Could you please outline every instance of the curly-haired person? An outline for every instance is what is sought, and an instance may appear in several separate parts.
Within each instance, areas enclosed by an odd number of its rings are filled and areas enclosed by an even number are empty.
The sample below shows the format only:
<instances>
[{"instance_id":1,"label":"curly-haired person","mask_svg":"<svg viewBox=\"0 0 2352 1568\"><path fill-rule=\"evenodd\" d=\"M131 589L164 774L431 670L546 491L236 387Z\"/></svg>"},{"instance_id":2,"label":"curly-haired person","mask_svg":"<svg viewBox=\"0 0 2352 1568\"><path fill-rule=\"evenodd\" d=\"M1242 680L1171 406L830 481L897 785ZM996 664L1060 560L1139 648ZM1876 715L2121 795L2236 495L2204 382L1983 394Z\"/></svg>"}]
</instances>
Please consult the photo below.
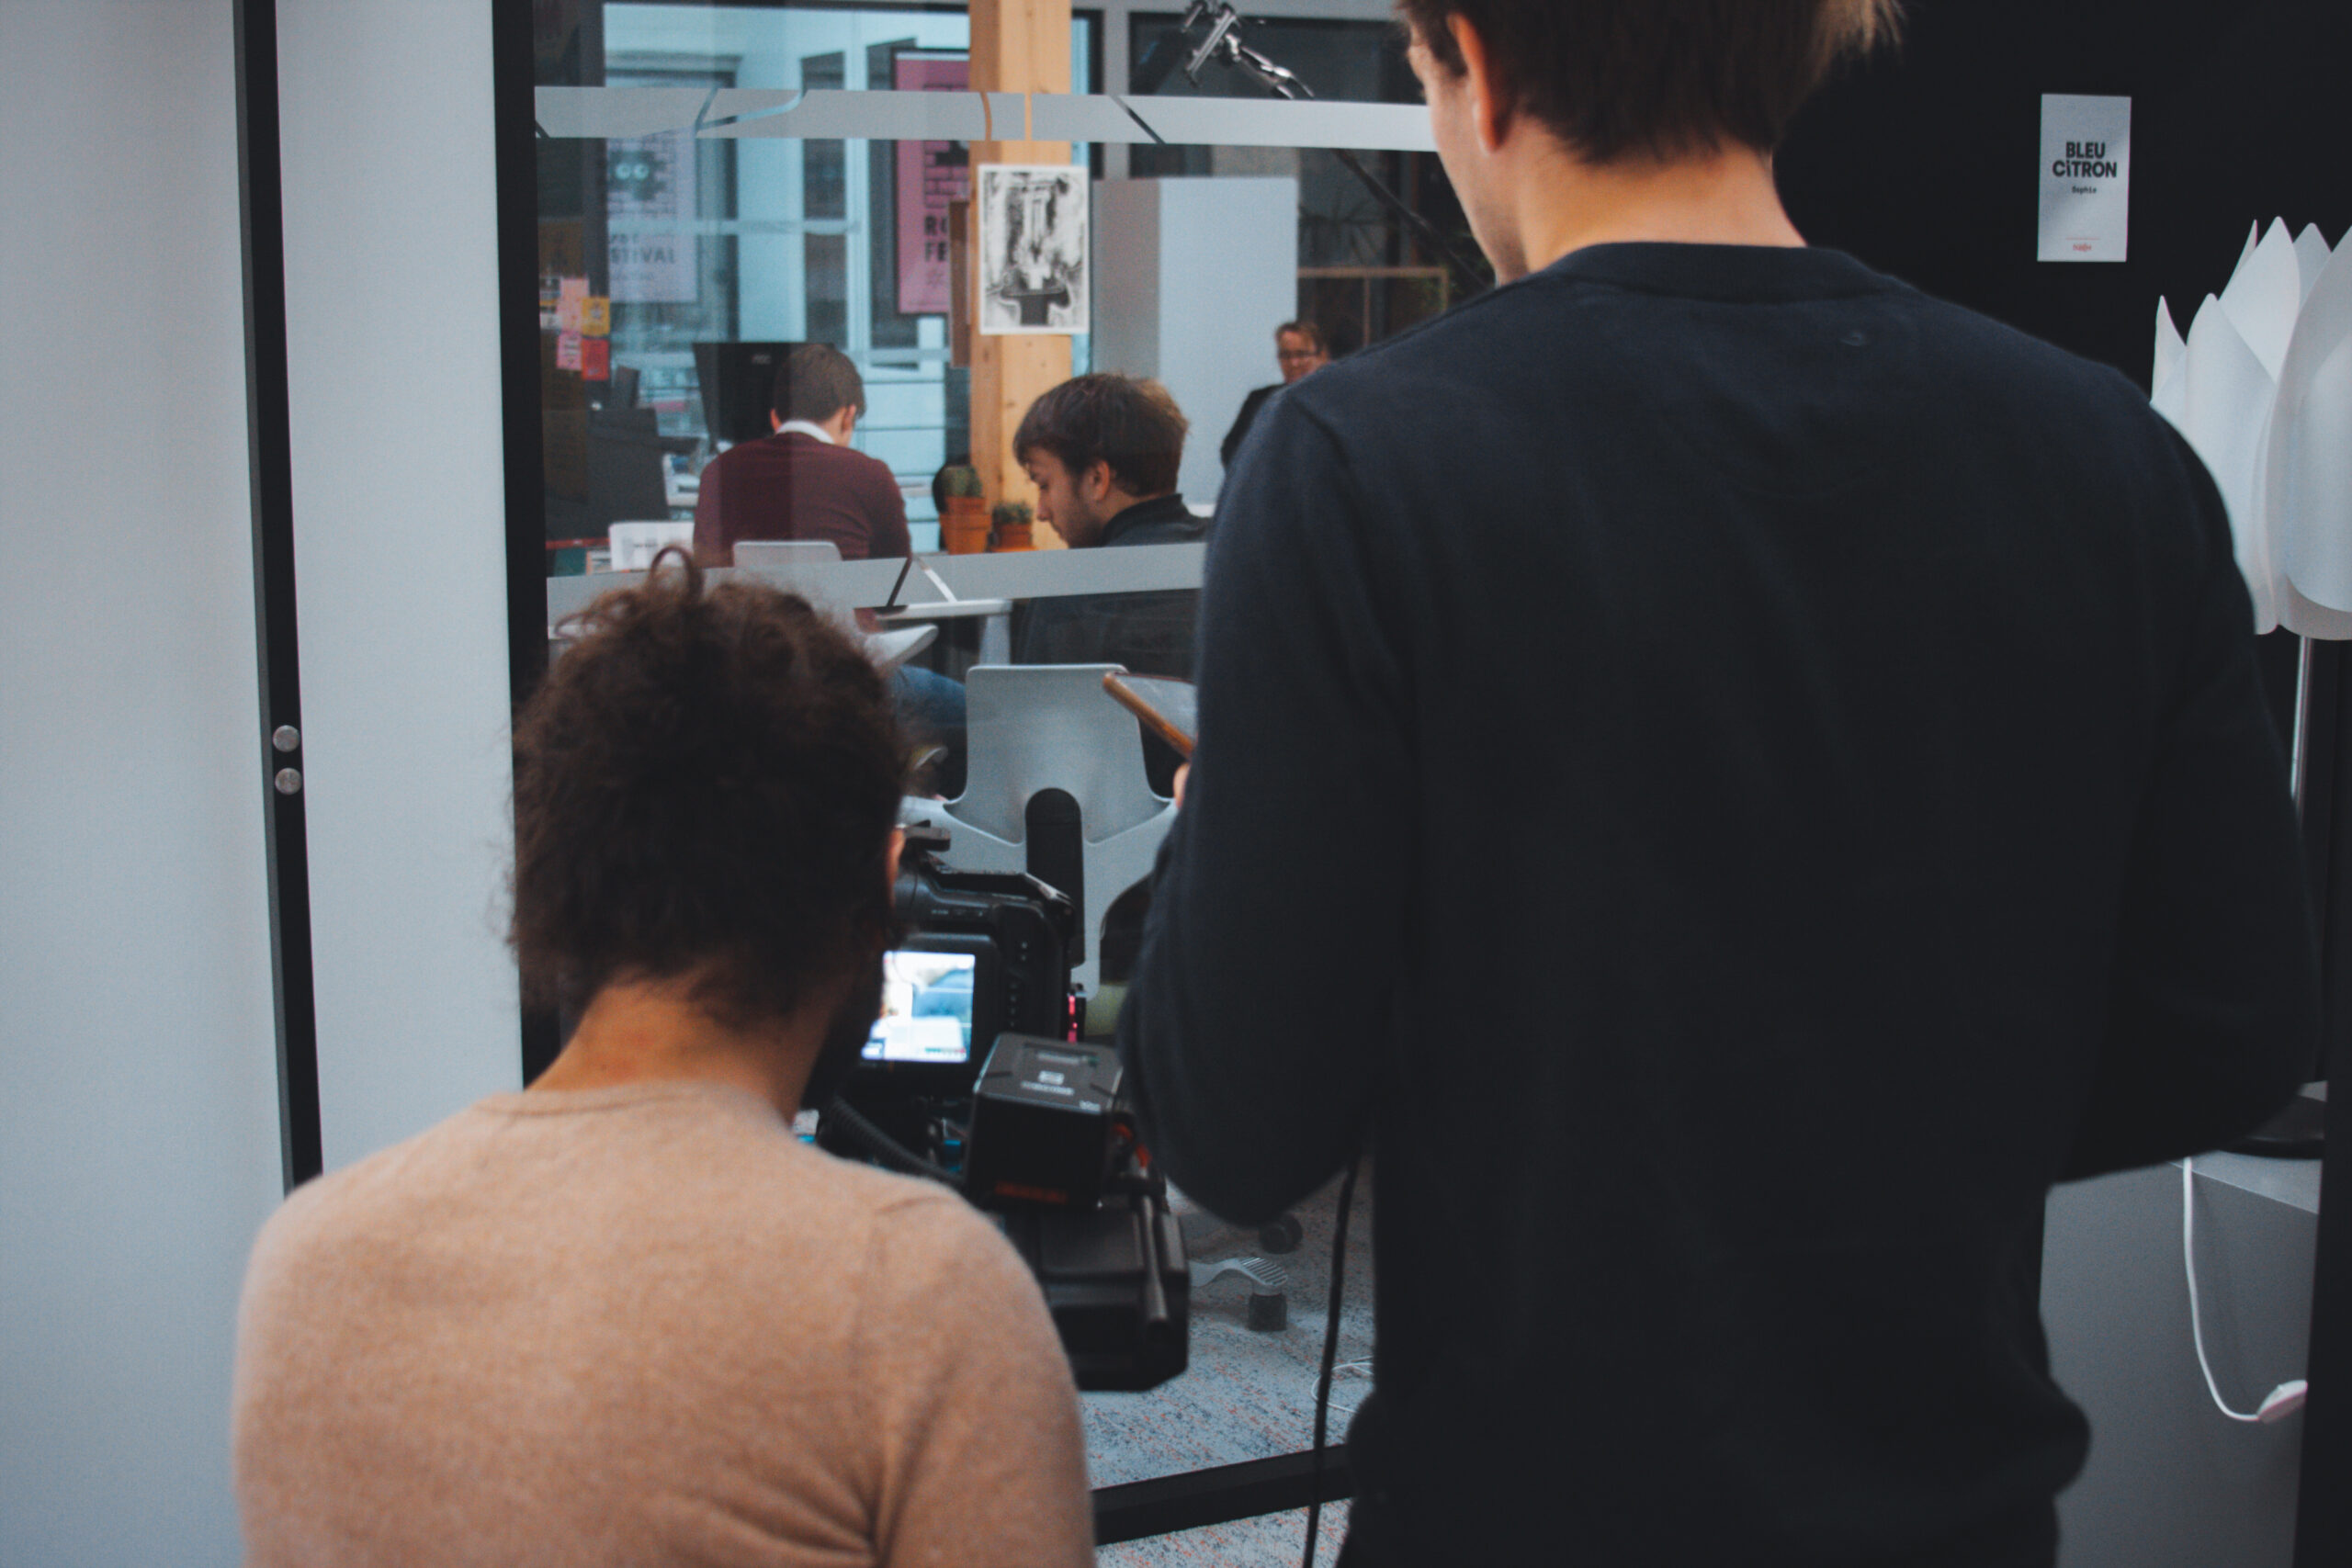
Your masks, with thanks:
<instances>
[{"instance_id":1,"label":"curly-haired person","mask_svg":"<svg viewBox=\"0 0 2352 1568\"><path fill-rule=\"evenodd\" d=\"M579 1018L559 1058L524 1092L493 1096L420 1135L299 1190L263 1230L245 1280L232 1407L235 1482L251 1564L1080 1564L1092 1561L1082 1440L1072 1380L1036 1286L990 1224L944 1189L839 1161L797 1141L787 1119L825 1095L874 1019L891 913L903 751L880 674L802 600L742 581L707 591L692 567L601 600L517 722L513 938L527 996Z\"/></svg>"}]
</instances>

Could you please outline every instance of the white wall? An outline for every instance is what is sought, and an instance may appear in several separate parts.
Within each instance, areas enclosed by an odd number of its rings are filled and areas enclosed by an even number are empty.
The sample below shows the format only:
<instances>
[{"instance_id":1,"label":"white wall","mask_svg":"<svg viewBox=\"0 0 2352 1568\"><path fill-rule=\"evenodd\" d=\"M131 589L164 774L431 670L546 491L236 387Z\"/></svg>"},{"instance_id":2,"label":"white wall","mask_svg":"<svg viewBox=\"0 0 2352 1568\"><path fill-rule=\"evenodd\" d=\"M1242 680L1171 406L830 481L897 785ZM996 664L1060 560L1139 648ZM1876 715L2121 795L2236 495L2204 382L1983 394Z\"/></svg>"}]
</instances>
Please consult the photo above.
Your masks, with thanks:
<instances>
[{"instance_id":1,"label":"white wall","mask_svg":"<svg viewBox=\"0 0 2352 1568\"><path fill-rule=\"evenodd\" d=\"M231 1563L237 1559L225 1434L234 1301L248 1245L279 1189L248 495L231 0L7 0L0 6L0 1562L28 1565Z\"/></svg>"},{"instance_id":2,"label":"white wall","mask_svg":"<svg viewBox=\"0 0 2352 1568\"><path fill-rule=\"evenodd\" d=\"M1099 183L1095 187L1097 367L1102 370L1159 378L1191 423L1179 486L1189 503L1213 502L1223 480L1219 446L1250 389L1272 381L1274 330L1296 311L1298 185L1296 179L1261 177L1178 177Z\"/></svg>"},{"instance_id":3,"label":"white wall","mask_svg":"<svg viewBox=\"0 0 2352 1568\"><path fill-rule=\"evenodd\" d=\"M514 977L499 935L511 790L490 6L481 0L279 0L296 536L324 1148L330 1169L430 1124L485 1093L517 1086L520 1071Z\"/></svg>"},{"instance_id":4,"label":"white wall","mask_svg":"<svg viewBox=\"0 0 2352 1568\"><path fill-rule=\"evenodd\" d=\"M2060 1187L2049 1199L2041 1299L2053 1374L2091 1419L2092 1443L2085 1472L2060 1498L2061 1568L2287 1568L2292 1560L2304 1417L2292 1416L2274 1425L2234 1424L2214 1408L2194 1350L2183 1261L2181 1182L2177 1166L2163 1165ZM2318 1162L2276 1161L2214 1153L2197 1159L2196 1249L2205 1349L2222 1391L2238 1411L2252 1411L2278 1382L2306 1375L2320 1182Z\"/></svg>"}]
</instances>

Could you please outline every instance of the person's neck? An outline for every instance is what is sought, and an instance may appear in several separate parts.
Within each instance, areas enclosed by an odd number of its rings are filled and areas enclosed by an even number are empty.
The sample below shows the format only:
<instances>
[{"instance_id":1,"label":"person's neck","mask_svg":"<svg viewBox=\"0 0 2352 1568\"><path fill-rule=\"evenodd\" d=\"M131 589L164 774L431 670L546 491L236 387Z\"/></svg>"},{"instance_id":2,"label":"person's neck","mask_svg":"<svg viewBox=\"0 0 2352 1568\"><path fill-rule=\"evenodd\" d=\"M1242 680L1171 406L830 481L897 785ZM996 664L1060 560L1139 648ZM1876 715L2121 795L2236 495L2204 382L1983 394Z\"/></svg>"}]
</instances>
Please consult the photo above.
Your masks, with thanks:
<instances>
[{"instance_id":1,"label":"person's neck","mask_svg":"<svg viewBox=\"0 0 2352 1568\"><path fill-rule=\"evenodd\" d=\"M1135 521L1128 515L1138 511L1161 505L1175 497L1177 492L1171 491L1146 497L1133 497L1115 490L1111 497L1121 503L1104 518L1103 532L1105 536L1125 519L1129 522Z\"/></svg>"},{"instance_id":2,"label":"person's neck","mask_svg":"<svg viewBox=\"0 0 2352 1568\"><path fill-rule=\"evenodd\" d=\"M714 1082L742 1089L775 1106L785 1116L795 1114L823 1037L827 1006L806 1006L791 1020L738 1029L719 1021L691 998L689 980L639 980L610 982L593 998L559 1056L531 1086L532 1090L566 1091L662 1082Z\"/></svg>"},{"instance_id":3,"label":"person's neck","mask_svg":"<svg viewBox=\"0 0 2352 1568\"><path fill-rule=\"evenodd\" d=\"M1518 231L1522 240L1524 272L1538 271L1574 251L1605 243L1656 243L1795 248L1806 244L1780 203L1769 156L1741 146L1671 162L1628 161L1595 166L1555 146L1534 161L1518 186Z\"/></svg>"}]
</instances>

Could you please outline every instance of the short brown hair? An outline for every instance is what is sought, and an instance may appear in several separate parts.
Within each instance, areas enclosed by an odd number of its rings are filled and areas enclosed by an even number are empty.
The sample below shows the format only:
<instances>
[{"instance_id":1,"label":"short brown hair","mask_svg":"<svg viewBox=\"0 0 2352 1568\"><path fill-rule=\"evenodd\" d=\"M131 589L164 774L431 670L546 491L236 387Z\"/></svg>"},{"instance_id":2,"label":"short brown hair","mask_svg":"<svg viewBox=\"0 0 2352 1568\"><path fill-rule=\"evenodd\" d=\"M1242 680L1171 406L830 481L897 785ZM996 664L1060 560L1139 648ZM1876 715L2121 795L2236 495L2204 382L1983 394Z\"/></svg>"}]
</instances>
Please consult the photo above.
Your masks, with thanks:
<instances>
[{"instance_id":1,"label":"short brown hair","mask_svg":"<svg viewBox=\"0 0 2352 1568\"><path fill-rule=\"evenodd\" d=\"M1015 459L1025 462L1033 449L1048 451L1075 476L1099 462L1107 462L1118 488L1142 500L1175 490L1189 424L1170 396L1158 381L1096 373L1068 380L1039 397L1024 415L1013 440Z\"/></svg>"},{"instance_id":2,"label":"short brown hair","mask_svg":"<svg viewBox=\"0 0 2352 1568\"><path fill-rule=\"evenodd\" d=\"M642 587L606 594L565 625L580 634L517 716L514 739L515 851L510 935L530 1005L578 1010L616 978L694 979L695 1002L736 1026L787 1018L876 956L894 929L885 866L900 794L904 757L883 677L849 637L800 598L739 579L706 592L699 568L680 571L659 570Z\"/></svg>"},{"instance_id":3,"label":"short brown hair","mask_svg":"<svg viewBox=\"0 0 2352 1568\"><path fill-rule=\"evenodd\" d=\"M812 343L794 345L779 367L772 390L772 410L780 420L820 423L845 408L854 407L862 418L867 406L861 375L848 356L829 344Z\"/></svg>"},{"instance_id":4,"label":"short brown hair","mask_svg":"<svg viewBox=\"0 0 2352 1568\"><path fill-rule=\"evenodd\" d=\"M1642 157L1666 159L1713 151L1727 141L1768 152L1778 147L1798 110L1843 57L1860 54L1895 33L1901 0L1396 0L1399 15L1437 63L1453 74L1465 68L1447 19L1458 15L1478 33L1497 70L1530 116L1552 130L1577 156L1597 165Z\"/></svg>"},{"instance_id":5,"label":"short brown hair","mask_svg":"<svg viewBox=\"0 0 2352 1568\"><path fill-rule=\"evenodd\" d=\"M1277 327L1274 334L1277 340L1285 335L1301 336L1314 352L1329 354L1329 347L1321 328L1312 321L1301 320L1287 321Z\"/></svg>"}]
</instances>

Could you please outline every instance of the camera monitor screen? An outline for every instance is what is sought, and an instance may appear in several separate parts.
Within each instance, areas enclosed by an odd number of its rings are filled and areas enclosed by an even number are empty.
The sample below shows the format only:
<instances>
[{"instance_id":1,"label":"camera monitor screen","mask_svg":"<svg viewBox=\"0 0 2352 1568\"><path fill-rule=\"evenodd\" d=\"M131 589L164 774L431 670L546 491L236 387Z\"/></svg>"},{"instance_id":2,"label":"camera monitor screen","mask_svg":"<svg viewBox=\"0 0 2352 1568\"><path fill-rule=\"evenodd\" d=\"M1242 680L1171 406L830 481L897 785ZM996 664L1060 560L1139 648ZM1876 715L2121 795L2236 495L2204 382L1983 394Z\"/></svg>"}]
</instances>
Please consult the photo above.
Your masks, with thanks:
<instances>
[{"instance_id":1,"label":"camera monitor screen","mask_svg":"<svg viewBox=\"0 0 2352 1568\"><path fill-rule=\"evenodd\" d=\"M898 950L886 953L882 1008L861 1055L869 1061L941 1065L967 1064L971 1056L978 957L970 953Z\"/></svg>"}]
</instances>

